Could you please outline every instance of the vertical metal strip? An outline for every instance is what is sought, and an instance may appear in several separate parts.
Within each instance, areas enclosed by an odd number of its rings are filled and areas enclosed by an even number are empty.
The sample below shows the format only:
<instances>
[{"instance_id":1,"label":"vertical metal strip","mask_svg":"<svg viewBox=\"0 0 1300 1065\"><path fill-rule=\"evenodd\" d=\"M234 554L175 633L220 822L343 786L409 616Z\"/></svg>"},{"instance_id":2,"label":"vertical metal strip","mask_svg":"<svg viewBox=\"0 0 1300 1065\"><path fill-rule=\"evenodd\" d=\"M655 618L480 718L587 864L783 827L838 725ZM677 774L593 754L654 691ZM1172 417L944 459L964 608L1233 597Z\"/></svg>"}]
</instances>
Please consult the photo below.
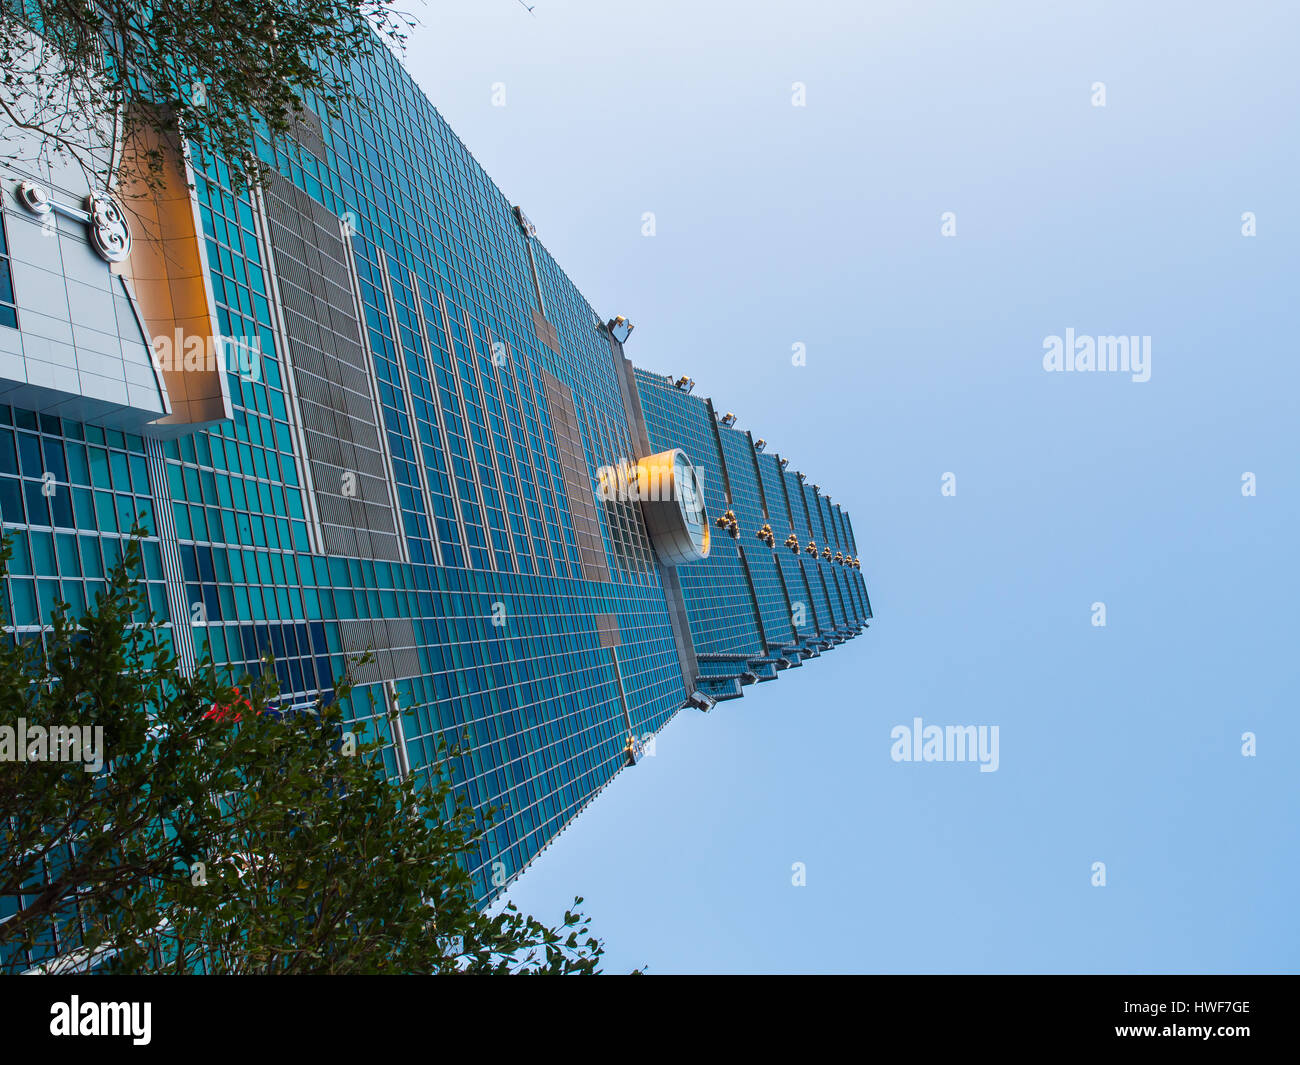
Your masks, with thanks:
<instances>
[{"instance_id":1,"label":"vertical metal strip","mask_svg":"<svg viewBox=\"0 0 1300 1065\"><path fill-rule=\"evenodd\" d=\"M354 308L358 324L360 340L364 353L366 376L376 421L376 427L381 453L387 474L387 488L399 548L403 562L410 564L410 555L399 503L396 493L396 482L381 401L376 380L373 351L369 341L369 331L365 314L355 254L347 227L340 219L339 227L347 261L354 301ZM376 246L381 256L383 251Z\"/></svg>"},{"instance_id":2,"label":"vertical metal strip","mask_svg":"<svg viewBox=\"0 0 1300 1065\"><path fill-rule=\"evenodd\" d=\"M557 552L556 547L551 538L550 530L547 526L545 509L542 502L543 490L541 482L537 479L539 515L542 524L547 552L554 576L561 577L566 574L560 570L567 570L567 563L562 552ZM516 378L516 386L522 405L522 390L518 390L518 381L522 379L528 389L528 401L531 406L534 422L537 428L537 440L539 445L545 447L545 442L542 433L545 423L538 398L538 394L533 385L533 374L523 373ZM559 509L552 499L552 506L557 513L556 528L560 530ZM536 476L537 467L534 470Z\"/></svg>"},{"instance_id":3,"label":"vertical metal strip","mask_svg":"<svg viewBox=\"0 0 1300 1065\"><path fill-rule=\"evenodd\" d=\"M524 392L519 387L519 376L515 371L515 349L502 340L502 344L506 350L506 370L510 375L510 384L515 393L515 407L519 414L519 429L525 438L521 443L536 498L532 499L537 508L537 520L542 528L542 545L546 550L546 556L550 563L550 538L546 536L546 516L542 509L542 483L537 474L537 463L533 463L533 449L528 440L528 421L524 416ZM541 573L536 547L533 543L533 530L528 528L528 550L533 559L533 573ZM524 524L530 521L523 494L520 493L519 505L524 511ZM504 389L500 388L500 370L494 362L492 371L498 374L498 389L504 397ZM511 435L511 446L519 450L520 442ZM510 419L506 419L506 430L510 433ZM515 455L515 466L519 468L519 458ZM486 337L491 339L491 329ZM535 421L538 413L533 411Z\"/></svg>"},{"instance_id":4,"label":"vertical metal strip","mask_svg":"<svg viewBox=\"0 0 1300 1065\"><path fill-rule=\"evenodd\" d=\"M450 368L456 389L468 453L467 459L476 489L487 553L490 565L494 571L499 570L489 524L486 503L478 470L478 462L473 450L474 442L457 361L454 338L451 332L445 296L439 290L438 295L447 344ZM452 482L455 487L454 470ZM467 545L467 558L470 553ZM472 334L470 339L472 351Z\"/></svg>"},{"instance_id":5,"label":"vertical metal strip","mask_svg":"<svg viewBox=\"0 0 1300 1065\"><path fill-rule=\"evenodd\" d=\"M829 631L825 625L825 619L819 618L816 602L816 598L813 594L812 583L808 575L807 555L801 554L799 561L805 587L808 594L808 606L812 617L815 630L819 634Z\"/></svg>"},{"instance_id":6,"label":"vertical metal strip","mask_svg":"<svg viewBox=\"0 0 1300 1065\"><path fill-rule=\"evenodd\" d=\"M719 460L720 470L726 503L730 507L735 505L731 490L724 452L721 443L719 424L715 409L710 398L706 398L705 403Z\"/></svg>"},{"instance_id":7,"label":"vertical metal strip","mask_svg":"<svg viewBox=\"0 0 1300 1065\"><path fill-rule=\"evenodd\" d=\"M446 464L446 471L460 544L467 568L474 568L469 556L467 534L454 470L449 436L443 416L437 378L434 369L434 361L429 327L421 306L422 300L418 286L418 280L412 270L411 275L412 288L417 301L417 318L426 361L426 370L433 394L431 402ZM448 358L454 358L454 353L448 352Z\"/></svg>"},{"instance_id":8,"label":"vertical metal strip","mask_svg":"<svg viewBox=\"0 0 1300 1065\"><path fill-rule=\"evenodd\" d=\"M187 601L182 567L179 558L179 548L170 492L161 441L146 436L146 460L155 516L156 531L160 544L167 599L171 620L174 646L183 676L192 676L196 668L196 657L191 621L190 605Z\"/></svg>"},{"instance_id":9,"label":"vertical metal strip","mask_svg":"<svg viewBox=\"0 0 1300 1065\"><path fill-rule=\"evenodd\" d=\"M712 427L715 446L718 454L720 470L727 505L731 507L736 505L732 492L726 454L721 442L722 428L719 423L711 399L706 398L705 402L709 421ZM741 566L749 592L750 605L754 615L755 629L766 652L769 646L764 631L756 591L742 544L737 543L737 551L741 562Z\"/></svg>"},{"instance_id":10,"label":"vertical metal strip","mask_svg":"<svg viewBox=\"0 0 1300 1065\"><path fill-rule=\"evenodd\" d=\"M603 522L608 541L607 560L610 565L612 580L615 565L622 576L630 576L632 567L632 545L627 542L623 534L622 520L625 514L616 508L627 505L626 500L616 500L612 506L607 503L596 507L598 523ZM608 455L611 465L618 462L617 450L609 432L607 423L598 411L588 411L584 408L580 413L580 419L585 419L587 435L592 445L592 467L598 474L603 465L601 458ZM596 453L599 444L600 455Z\"/></svg>"},{"instance_id":11,"label":"vertical metal strip","mask_svg":"<svg viewBox=\"0 0 1300 1065\"><path fill-rule=\"evenodd\" d=\"M411 766L401 707L395 681L387 680L384 684L385 694L398 769L399 779L405 780L411 776Z\"/></svg>"},{"instance_id":12,"label":"vertical metal strip","mask_svg":"<svg viewBox=\"0 0 1300 1065\"><path fill-rule=\"evenodd\" d=\"M785 482L785 472L781 465L781 457L779 453L774 455L773 460L776 466L776 474L781 490L781 495L790 530L795 531L793 511L789 498L788 487Z\"/></svg>"},{"instance_id":13,"label":"vertical metal strip","mask_svg":"<svg viewBox=\"0 0 1300 1065\"><path fill-rule=\"evenodd\" d=\"M525 246L535 293L538 301L538 307L542 315L546 318L546 310L539 273L534 255L532 238L525 236Z\"/></svg>"},{"instance_id":14,"label":"vertical metal strip","mask_svg":"<svg viewBox=\"0 0 1300 1065\"><path fill-rule=\"evenodd\" d=\"M270 235L270 223L261 188L255 185L250 196L256 238L267 286L267 295L272 314L271 328L283 368L283 382L288 401L286 405L291 436L295 444L293 457L304 502L312 554L326 555L325 541L306 444L306 438L287 328L283 315L283 307L274 252Z\"/></svg>"},{"instance_id":15,"label":"vertical metal strip","mask_svg":"<svg viewBox=\"0 0 1300 1065\"><path fill-rule=\"evenodd\" d=\"M622 711L629 737L633 735L633 724L629 709L616 646L611 645L609 649L611 656Z\"/></svg>"},{"instance_id":16,"label":"vertical metal strip","mask_svg":"<svg viewBox=\"0 0 1300 1065\"><path fill-rule=\"evenodd\" d=\"M763 481L762 473L759 463L759 454L754 447L752 432L746 430L745 435L748 440L753 461L755 479L763 514L764 522L770 522L770 514Z\"/></svg>"},{"instance_id":17,"label":"vertical metal strip","mask_svg":"<svg viewBox=\"0 0 1300 1065\"><path fill-rule=\"evenodd\" d=\"M483 405L484 430L487 437L487 447L496 481L497 492L501 502L501 511L506 543L510 553L515 572L521 572L514 540L514 533L510 526L506 496L486 401ZM463 311L465 325L469 339L469 349L471 356L471 367L475 375L475 382L480 396L486 398L483 375L478 363L480 357L474 346L475 337L468 310ZM503 400L501 405L501 417L508 424ZM488 340L490 361L490 334L485 326L484 333Z\"/></svg>"},{"instance_id":18,"label":"vertical metal strip","mask_svg":"<svg viewBox=\"0 0 1300 1065\"><path fill-rule=\"evenodd\" d=\"M431 492L424 464L424 458L415 414L410 377L406 363L406 354L401 338L397 320L397 309L386 254L379 248L380 273L382 277L396 352L403 383L403 397L410 427L412 446L425 512L438 566L443 565L440 547L437 536L437 528L432 506Z\"/></svg>"},{"instance_id":19,"label":"vertical metal strip","mask_svg":"<svg viewBox=\"0 0 1300 1065\"><path fill-rule=\"evenodd\" d=\"M497 397L501 407L507 443L511 450L509 457L516 471L517 490L516 495L525 529L525 546L532 562L534 575L539 572L535 548L532 543L531 531L528 527L529 520L523 490L521 464L517 455L518 443L514 437L501 379L500 368L493 357L490 361ZM500 341L508 367L513 357L513 352L504 341ZM490 329L485 325L490 350L495 354L495 341ZM528 473L533 474L530 450L525 446L523 450L528 459ZM518 389L514 390L516 406L518 410ZM521 427L522 431L522 411L520 411ZM534 473L534 486L536 481Z\"/></svg>"},{"instance_id":20,"label":"vertical metal strip","mask_svg":"<svg viewBox=\"0 0 1300 1065\"><path fill-rule=\"evenodd\" d=\"M737 549L749 593L750 604L754 613L757 634L765 653L771 650L773 646L764 627L753 575L743 546L737 543Z\"/></svg>"},{"instance_id":21,"label":"vertical metal strip","mask_svg":"<svg viewBox=\"0 0 1300 1065\"><path fill-rule=\"evenodd\" d=\"M799 638L797 630L794 624L794 600L791 595L789 585L786 579L783 567L780 562L779 558L774 558L773 562L787 606L786 615L790 629L792 642L797 642Z\"/></svg>"}]
</instances>

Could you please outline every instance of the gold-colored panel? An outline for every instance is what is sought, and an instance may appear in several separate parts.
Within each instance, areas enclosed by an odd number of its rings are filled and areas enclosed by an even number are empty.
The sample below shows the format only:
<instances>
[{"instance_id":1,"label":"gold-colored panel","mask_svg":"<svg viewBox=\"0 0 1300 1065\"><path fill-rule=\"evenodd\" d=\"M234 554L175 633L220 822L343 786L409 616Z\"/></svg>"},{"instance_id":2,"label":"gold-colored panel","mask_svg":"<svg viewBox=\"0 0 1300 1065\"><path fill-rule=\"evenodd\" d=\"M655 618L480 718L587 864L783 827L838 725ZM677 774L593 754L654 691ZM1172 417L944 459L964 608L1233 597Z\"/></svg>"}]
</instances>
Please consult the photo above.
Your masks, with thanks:
<instances>
[{"instance_id":1,"label":"gold-colored panel","mask_svg":"<svg viewBox=\"0 0 1300 1065\"><path fill-rule=\"evenodd\" d=\"M116 193L131 226L132 248L129 257L112 267L127 283L152 346L156 368L160 374L172 412L149 426L161 435L178 435L233 416L225 373L233 347L221 341L207 266L203 236L189 165L177 137L166 137L147 123L135 123L132 138L123 144ZM256 351L241 348L250 375L260 374ZM162 167L149 182L143 177L147 158L162 158Z\"/></svg>"}]
</instances>

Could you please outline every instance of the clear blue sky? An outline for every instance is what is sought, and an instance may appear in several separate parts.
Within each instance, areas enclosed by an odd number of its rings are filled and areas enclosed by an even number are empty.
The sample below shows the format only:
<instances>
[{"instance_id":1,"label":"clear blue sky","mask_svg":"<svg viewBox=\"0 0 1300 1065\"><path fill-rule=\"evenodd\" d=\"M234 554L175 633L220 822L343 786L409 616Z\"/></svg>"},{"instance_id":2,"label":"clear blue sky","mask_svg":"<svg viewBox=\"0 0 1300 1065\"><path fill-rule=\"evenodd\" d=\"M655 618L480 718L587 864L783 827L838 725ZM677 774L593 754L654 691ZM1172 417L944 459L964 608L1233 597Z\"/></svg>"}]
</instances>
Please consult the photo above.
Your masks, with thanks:
<instances>
[{"instance_id":1,"label":"clear blue sky","mask_svg":"<svg viewBox=\"0 0 1300 1065\"><path fill-rule=\"evenodd\" d=\"M864 636L706 716L684 711L660 736L655 756L619 776L516 884L513 900L548 920L581 892L615 971L646 965L652 971L1291 971L1300 963L1300 782L1297 683L1297 279L1300 13L1289 3L1117 2L624 4L538 0L531 16L514 0L449 0L425 6L406 62L439 108L597 309L637 323L627 353L644 367L689 375L850 509L877 620ZM1000 768L892 762L890 729L919 716L927 723L999 725ZM1151 336L1151 379L1043 371L1044 338L1075 334ZM1241 756L1242 732L1258 734L1258 756ZM791 863L806 863L807 887L791 886ZM1093 862L1106 862L1107 886L1091 887ZM806 83L807 107L791 106L793 82ZM956 212L957 236L940 235L945 211ZM1245 211L1255 212L1258 236L1241 236ZM793 343L807 345L807 366L791 366ZM957 495L940 495L943 473L956 473ZM1256 474L1258 495L1242 496L1242 473ZM656 213L656 236L641 236L644 211ZM1105 83L1106 107L1092 107L1093 82ZM1106 627L1091 625L1097 601L1106 603Z\"/></svg>"}]
</instances>

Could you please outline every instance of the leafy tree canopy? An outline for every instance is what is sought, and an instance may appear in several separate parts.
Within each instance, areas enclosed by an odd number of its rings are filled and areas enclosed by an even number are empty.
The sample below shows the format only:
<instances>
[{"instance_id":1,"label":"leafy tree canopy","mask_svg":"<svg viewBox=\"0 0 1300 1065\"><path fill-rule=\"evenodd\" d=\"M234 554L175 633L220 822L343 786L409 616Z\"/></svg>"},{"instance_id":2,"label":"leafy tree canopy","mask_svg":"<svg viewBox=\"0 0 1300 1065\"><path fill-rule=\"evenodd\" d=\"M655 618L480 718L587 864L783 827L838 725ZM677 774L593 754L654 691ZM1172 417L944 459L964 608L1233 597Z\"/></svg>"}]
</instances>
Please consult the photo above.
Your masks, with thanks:
<instances>
[{"instance_id":1,"label":"leafy tree canopy","mask_svg":"<svg viewBox=\"0 0 1300 1065\"><path fill-rule=\"evenodd\" d=\"M250 152L257 136L276 140L292 130L308 96L328 113L336 113L342 100L356 98L349 76L356 58L386 46L402 48L413 19L395 10L391 0L0 0L0 110L15 130L36 134L46 149L71 158L104 187L121 157L113 147L133 142L142 130L179 136L226 161L239 188L263 176L268 164ZM138 153L140 178L155 180L164 164L161 157Z\"/></svg>"},{"instance_id":2,"label":"leafy tree canopy","mask_svg":"<svg viewBox=\"0 0 1300 1065\"><path fill-rule=\"evenodd\" d=\"M114 972L300 973L594 973L604 949L576 907L552 928L510 906L495 915L478 910L465 860L487 827L450 784L445 746L432 786L391 778L382 767L383 740L346 717L339 703L352 693L344 682L332 703L287 713L276 694L273 669L232 689L209 659L190 677L182 676L160 626L148 617L140 575L140 549L133 538L92 606L75 622L60 608L42 641L0 641L0 868L0 971L17 972L58 955L53 971L90 957ZM31 742L33 727L102 730L94 758L58 761L51 742L18 761L2 744L7 729ZM0 551L6 584L11 545Z\"/></svg>"}]
</instances>

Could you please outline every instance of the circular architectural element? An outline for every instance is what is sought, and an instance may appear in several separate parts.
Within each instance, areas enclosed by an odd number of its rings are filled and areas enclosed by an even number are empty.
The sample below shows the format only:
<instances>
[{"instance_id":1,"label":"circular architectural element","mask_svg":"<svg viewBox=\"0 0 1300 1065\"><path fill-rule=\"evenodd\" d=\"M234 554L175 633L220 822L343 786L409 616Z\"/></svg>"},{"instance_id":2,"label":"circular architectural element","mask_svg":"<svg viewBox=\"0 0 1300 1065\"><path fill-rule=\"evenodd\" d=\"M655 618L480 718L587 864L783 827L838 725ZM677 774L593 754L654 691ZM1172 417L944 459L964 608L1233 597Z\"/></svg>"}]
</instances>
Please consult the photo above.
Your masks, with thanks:
<instances>
[{"instance_id":1,"label":"circular architectural element","mask_svg":"<svg viewBox=\"0 0 1300 1065\"><path fill-rule=\"evenodd\" d=\"M40 185L31 181L23 181L18 187L17 192L20 202L29 210L38 215L48 214L53 208L48 192Z\"/></svg>"},{"instance_id":2,"label":"circular architectural element","mask_svg":"<svg viewBox=\"0 0 1300 1065\"><path fill-rule=\"evenodd\" d=\"M121 208L111 199L106 196L91 195L87 200L86 210L90 217L87 226L91 244L102 258L111 263L121 262L129 255L131 243L130 231Z\"/></svg>"},{"instance_id":3,"label":"circular architectural element","mask_svg":"<svg viewBox=\"0 0 1300 1065\"><path fill-rule=\"evenodd\" d=\"M694 467L684 452L673 448L637 462L637 493L656 553L665 564L674 566L708 558L710 547L710 527L705 509L702 485Z\"/></svg>"}]
</instances>

